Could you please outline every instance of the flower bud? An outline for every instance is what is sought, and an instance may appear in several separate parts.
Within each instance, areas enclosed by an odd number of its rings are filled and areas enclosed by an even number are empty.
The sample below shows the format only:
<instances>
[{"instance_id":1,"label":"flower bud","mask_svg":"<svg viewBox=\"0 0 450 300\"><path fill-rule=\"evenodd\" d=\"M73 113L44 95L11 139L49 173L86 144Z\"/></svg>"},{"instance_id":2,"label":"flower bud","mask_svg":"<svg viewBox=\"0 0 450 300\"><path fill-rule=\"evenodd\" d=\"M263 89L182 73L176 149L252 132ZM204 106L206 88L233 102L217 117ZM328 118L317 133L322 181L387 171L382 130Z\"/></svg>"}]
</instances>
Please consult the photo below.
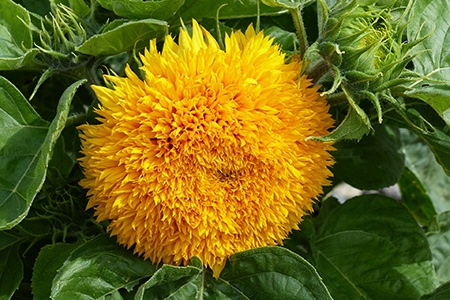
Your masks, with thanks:
<instances>
[{"instance_id":1,"label":"flower bud","mask_svg":"<svg viewBox=\"0 0 450 300\"><path fill-rule=\"evenodd\" d=\"M351 82L367 82L366 89L375 90L383 84L397 76L409 60L407 53L411 47L406 45L402 44L403 27L392 17L390 8L386 6L366 5L359 5L357 0L350 3L337 5L330 11L330 17L326 22L319 48L323 57L332 63L339 62L338 66L344 76ZM333 43L340 52L329 51ZM336 58L336 55L341 55L341 58ZM329 53L333 54L332 58Z\"/></svg>"},{"instance_id":2,"label":"flower bud","mask_svg":"<svg viewBox=\"0 0 450 300\"><path fill-rule=\"evenodd\" d=\"M84 21L73 12L70 8L60 4L55 8L53 13L46 17L41 23L41 30L39 31L40 39L40 45L36 45L47 57L51 62L57 60L59 65L61 63L71 64L78 63L79 56L75 52L76 47L77 47L86 41L86 32L83 26Z\"/></svg>"}]
</instances>

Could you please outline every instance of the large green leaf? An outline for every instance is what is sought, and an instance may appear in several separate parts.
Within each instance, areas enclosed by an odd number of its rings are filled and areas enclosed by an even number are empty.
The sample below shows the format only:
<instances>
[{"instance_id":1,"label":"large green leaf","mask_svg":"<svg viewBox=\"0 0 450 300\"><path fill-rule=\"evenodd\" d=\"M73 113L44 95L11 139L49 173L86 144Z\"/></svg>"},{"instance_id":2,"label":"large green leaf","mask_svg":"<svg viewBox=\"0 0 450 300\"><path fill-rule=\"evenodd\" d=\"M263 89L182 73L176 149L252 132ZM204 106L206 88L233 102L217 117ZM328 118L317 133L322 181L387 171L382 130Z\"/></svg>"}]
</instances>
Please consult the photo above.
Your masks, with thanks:
<instances>
[{"instance_id":1,"label":"large green leaf","mask_svg":"<svg viewBox=\"0 0 450 300\"><path fill-rule=\"evenodd\" d=\"M433 132L425 131L418 132L419 135L429 147L433 153L437 162L440 164L447 176L450 176L450 136L448 133L446 134L437 128L433 128Z\"/></svg>"},{"instance_id":2,"label":"large green leaf","mask_svg":"<svg viewBox=\"0 0 450 300\"><path fill-rule=\"evenodd\" d=\"M375 190L395 184L399 179L402 173L404 165L404 156L401 150L402 146L400 138L399 131L385 126L377 126L374 133L363 137L360 142L342 141L336 144L338 151L334 153L336 162L333 168L333 172L336 177L359 189Z\"/></svg>"},{"instance_id":3,"label":"large green leaf","mask_svg":"<svg viewBox=\"0 0 450 300\"><path fill-rule=\"evenodd\" d=\"M186 0L183 6L179 10L179 14L184 21L189 21L193 18L199 20L205 18L215 18L219 9L219 15L221 19L233 19L257 16L258 11L257 8L257 0L218 0L214 1L208 0ZM269 15L278 14L287 10L283 8L275 8L269 7L261 3L260 10L260 15Z\"/></svg>"},{"instance_id":4,"label":"large green leaf","mask_svg":"<svg viewBox=\"0 0 450 300\"><path fill-rule=\"evenodd\" d=\"M116 297L121 289L125 289L130 290L142 280L149 277L155 272L156 268L149 260L145 261L119 245L111 238L105 235L101 235L82 245L73 251L58 271L56 276L53 281L51 296L53 300L80 299L105 299L102 297Z\"/></svg>"},{"instance_id":5,"label":"large green leaf","mask_svg":"<svg viewBox=\"0 0 450 300\"><path fill-rule=\"evenodd\" d=\"M274 7L281 7L289 9L296 9L301 8L315 1L307 0L262 0L263 3L269 6Z\"/></svg>"},{"instance_id":6,"label":"large green leaf","mask_svg":"<svg viewBox=\"0 0 450 300\"><path fill-rule=\"evenodd\" d=\"M450 210L436 216L434 222L429 226L427 236L430 246L433 258L433 263L435 267L439 282L442 283L450 281Z\"/></svg>"},{"instance_id":7,"label":"large green leaf","mask_svg":"<svg viewBox=\"0 0 450 300\"><path fill-rule=\"evenodd\" d=\"M441 121L435 118L439 118L435 112L429 108L428 104L422 103L418 106L416 100L408 98L407 102L401 102L393 101L396 111L394 114L387 114L387 118L399 127L407 129L401 131L410 134L415 133L416 135L413 144L417 144L417 135L422 141L418 142L427 145L434 155L436 161L440 164L447 176L450 176L450 136L449 127ZM416 108L404 109L409 106L413 107L415 104L410 102L415 100Z\"/></svg>"},{"instance_id":8,"label":"large green leaf","mask_svg":"<svg viewBox=\"0 0 450 300\"><path fill-rule=\"evenodd\" d=\"M148 46L150 40L155 38L162 39L167 33L168 29L168 25L166 22L152 19L143 19L145 20L121 22L119 26L108 26L104 32L93 36L84 42L83 44L76 48L76 51L94 56L111 55L134 49L139 49Z\"/></svg>"},{"instance_id":9,"label":"large green leaf","mask_svg":"<svg viewBox=\"0 0 450 300\"><path fill-rule=\"evenodd\" d=\"M426 189L419 179L417 177L409 168L405 167L402 175L398 183L400 190L402 198L402 202L416 219L419 222L423 225L426 226L430 224L436 214L436 212L431 199L428 194Z\"/></svg>"},{"instance_id":10,"label":"large green leaf","mask_svg":"<svg viewBox=\"0 0 450 300\"><path fill-rule=\"evenodd\" d=\"M450 299L450 282L447 282L436 289L433 293L429 294L426 295L420 298L420 300L446 300Z\"/></svg>"},{"instance_id":11,"label":"large green leaf","mask_svg":"<svg viewBox=\"0 0 450 300\"><path fill-rule=\"evenodd\" d=\"M316 239L312 246L317 268L334 299L417 299L421 296L432 291L435 287L435 275L431 260L431 254L427 240L421 228L407 210L401 204L394 200L381 195L365 195L348 200L340 206L329 212L317 233Z\"/></svg>"},{"instance_id":12,"label":"large green leaf","mask_svg":"<svg viewBox=\"0 0 450 300\"><path fill-rule=\"evenodd\" d=\"M246 299L306 299L314 299L321 300L332 299L314 268L306 261L296 254L284 248L276 247L264 247L238 253L232 256L218 279L214 279L211 273L203 269L201 261L195 258L189 267L164 266L154 274L152 278L141 286L136 295L136 300L149 299Z\"/></svg>"},{"instance_id":13,"label":"large green leaf","mask_svg":"<svg viewBox=\"0 0 450 300\"><path fill-rule=\"evenodd\" d=\"M279 27L275 26L272 26L264 30L265 35L269 35L274 38L274 43L278 44L285 50L293 50L298 49L298 42L296 34L293 32L287 31Z\"/></svg>"},{"instance_id":14,"label":"large green leaf","mask_svg":"<svg viewBox=\"0 0 450 300\"><path fill-rule=\"evenodd\" d=\"M436 160L435 156L428 146L422 142L420 138L406 130L402 130L403 151L405 155L405 165L416 177L425 189L428 196L432 201L436 212L441 213L450 209L450 179L445 172L440 164Z\"/></svg>"},{"instance_id":15,"label":"large green leaf","mask_svg":"<svg viewBox=\"0 0 450 300\"><path fill-rule=\"evenodd\" d=\"M314 299L321 300L332 299L328 291L317 272L305 259L287 249L279 247L263 247L235 254L230 259L222 273L221 278L239 290L250 299Z\"/></svg>"},{"instance_id":16,"label":"large green leaf","mask_svg":"<svg viewBox=\"0 0 450 300\"><path fill-rule=\"evenodd\" d=\"M186 267L178 267L165 265L154 274L151 279L142 285L136 293L135 300L154 299L209 299L221 299L226 300L237 299L235 300L247 299L240 291L221 279L217 280L213 278L210 272L206 272L202 266L202 262L197 258L193 258L190 265Z\"/></svg>"},{"instance_id":17,"label":"large green leaf","mask_svg":"<svg viewBox=\"0 0 450 300\"><path fill-rule=\"evenodd\" d=\"M50 0L50 2L54 5L62 4L66 6L71 8L78 16L83 17L87 16L88 15L90 11L90 7L88 6L84 0Z\"/></svg>"},{"instance_id":18,"label":"large green leaf","mask_svg":"<svg viewBox=\"0 0 450 300\"><path fill-rule=\"evenodd\" d=\"M36 214L36 213L32 206L26 218L21 221L14 229L16 229L27 235L34 237L40 238L47 237L53 232L54 228L49 220L47 220Z\"/></svg>"},{"instance_id":19,"label":"large green leaf","mask_svg":"<svg viewBox=\"0 0 450 300\"><path fill-rule=\"evenodd\" d=\"M31 49L33 46L32 34L27 25L31 23L28 11L21 6L15 3L11 0L4 0L0 2L0 70L11 70L19 68L23 66L30 66L34 65L33 59L37 53L37 49Z\"/></svg>"},{"instance_id":20,"label":"large green leaf","mask_svg":"<svg viewBox=\"0 0 450 300\"><path fill-rule=\"evenodd\" d=\"M39 15L44 16L50 12L50 4L51 0L17 0L13 2L15 2L20 4L28 10L29 12L38 14Z\"/></svg>"},{"instance_id":21,"label":"large green leaf","mask_svg":"<svg viewBox=\"0 0 450 300\"><path fill-rule=\"evenodd\" d=\"M8 81L0 76L0 168L2 172L0 176L0 230L9 229L19 223L27 214L34 198L39 191L45 179L47 168L53 147L63 128L70 108L71 101L76 91L85 81L81 80L71 85L63 94L60 100L55 118L49 127L47 122L41 119L21 93Z\"/></svg>"},{"instance_id":22,"label":"large green leaf","mask_svg":"<svg viewBox=\"0 0 450 300\"><path fill-rule=\"evenodd\" d=\"M0 231L0 250L10 247L19 241L21 239L10 232L6 231Z\"/></svg>"},{"instance_id":23,"label":"large green leaf","mask_svg":"<svg viewBox=\"0 0 450 300\"><path fill-rule=\"evenodd\" d=\"M415 52L419 53L413 60L415 71L422 75L426 76L427 79L418 82L413 89L407 92L408 95L423 100L435 109L448 125L450 125L450 51L449 47L450 35L450 22L448 16L450 13L450 2L446 0L422 0L420 1L414 1L411 11L411 18L408 24L407 30L409 42L415 40L417 37L429 35L429 37L414 47Z\"/></svg>"},{"instance_id":24,"label":"large green leaf","mask_svg":"<svg viewBox=\"0 0 450 300\"><path fill-rule=\"evenodd\" d=\"M151 18L165 20L174 15L184 2L184 0L153 0L149 1L135 0L96 0L100 5L105 8L112 11L119 16L134 19L140 19Z\"/></svg>"},{"instance_id":25,"label":"large green leaf","mask_svg":"<svg viewBox=\"0 0 450 300\"><path fill-rule=\"evenodd\" d=\"M11 299L15 291L18 287L23 277L23 264L19 256L18 249L16 245L11 247L7 248L0 251L0 299Z\"/></svg>"},{"instance_id":26,"label":"large green leaf","mask_svg":"<svg viewBox=\"0 0 450 300\"><path fill-rule=\"evenodd\" d=\"M32 289L35 300L46 300L50 299L51 290L52 286L52 282L58 271L73 251L80 245L74 244L58 243L60 244L48 245L42 248L37 258L33 269L32 280Z\"/></svg>"},{"instance_id":27,"label":"large green leaf","mask_svg":"<svg viewBox=\"0 0 450 300\"><path fill-rule=\"evenodd\" d=\"M13 70L18 69L22 67L31 67L35 65L36 65L35 58L38 53L39 53L38 49L29 49L19 56L17 57L0 57L0 70Z\"/></svg>"},{"instance_id":28,"label":"large green leaf","mask_svg":"<svg viewBox=\"0 0 450 300\"><path fill-rule=\"evenodd\" d=\"M135 300L152 299L165 299L169 298L174 299L200 299L199 291L204 288L204 280L202 280L202 268L200 262L200 266L177 267L168 265L163 265L148 281L141 285L136 294Z\"/></svg>"}]
</instances>

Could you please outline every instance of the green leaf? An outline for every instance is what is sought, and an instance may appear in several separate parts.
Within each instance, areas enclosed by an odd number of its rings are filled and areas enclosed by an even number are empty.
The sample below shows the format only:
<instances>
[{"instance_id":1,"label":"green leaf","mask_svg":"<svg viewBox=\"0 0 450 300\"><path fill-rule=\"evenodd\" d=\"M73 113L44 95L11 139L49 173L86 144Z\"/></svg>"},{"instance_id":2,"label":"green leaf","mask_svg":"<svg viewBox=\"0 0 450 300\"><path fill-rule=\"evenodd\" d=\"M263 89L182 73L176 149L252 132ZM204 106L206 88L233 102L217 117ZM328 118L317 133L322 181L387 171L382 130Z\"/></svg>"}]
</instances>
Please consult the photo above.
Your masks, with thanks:
<instances>
[{"instance_id":1,"label":"green leaf","mask_svg":"<svg viewBox=\"0 0 450 300\"><path fill-rule=\"evenodd\" d=\"M31 101L35 95L42 84L54 75L58 73L59 72L55 69L53 68L49 68L45 70L40 77L29 99Z\"/></svg>"},{"instance_id":2,"label":"green leaf","mask_svg":"<svg viewBox=\"0 0 450 300\"><path fill-rule=\"evenodd\" d=\"M299 223L300 230L293 230L289 235L283 242L283 247L284 247L298 254L309 262L313 262L310 244L311 244L311 240L315 234L315 225L311 216L309 215L304 217L300 224Z\"/></svg>"},{"instance_id":3,"label":"green leaf","mask_svg":"<svg viewBox=\"0 0 450 300\"><path fill-rule=\"evenodd\" d=\"M18 224L27 214L34 198L39 191L45 179L47 168L53 147L63 128L70 108L70 103L76 91L86 80L81 80L71 85L62 95L58 107L56 116L50 125L45 121L41 119L21 93L8 81L0 76L0 168L3 172L0 176L0 230L9 229Z\"/></svg>"},{"instance_id":4,"label":"green leaf","mask_svg":"<svg viewBox=\"0 0 450 300\"><path fill-rule=\"evenodd\" d=\"M50 2L54 5L62 4L66 6L71 8L75 13L77 15L81 17L84 17L88 15L90 11L90 7L86 4L84 0L50 0Z\"/></svg>"},{"instance_id":5,"label":"green leaf","mask_svg":"<svg viewBox=\"0 0 450 300\"><path fill-rule=\"evenodd\" d=\"M36 300L45 300L50 299L51 290L52 286L52 282L58 271L73 251L80 245L74 244L58 243L60 244L48 245L42 248L37 258L33 269L32 280L32 287L34 298Z\"/></svg>"},{"instance_id":6,"label":"green leaf","mask_svg":"<svg viewBox=\"0 0 450 300\"><path fill-rule=\"evenodd\" d=\"M318 231L315 241L312 246L316 263L316 268L323 277L325 283L334 299L417 299L421 296L432 291L435 287L435 275L431 260L431 255L428 243L421 228L407 210L401 204L394 200L381 195L366 195L349 199L339 207L329 212L322 226Z\"/></svg>"},{"instance_id":7,"label":"green leaf","mask_svg":"<svg viewBox=\"0 0 450 300\"><path fill-rule=\"evenodd\" d=\"M278 247L262 247L238 253L230 257L229 261L222 273L220 279L222 279L239 290L249 299L321 299L332 299L328 291L317 272L308 262L298 255L284 248Z\"/></svg>"},{"instance_id":8,"label":"green leaf","mask_svg":"<svg viewBox=\"0 0 450 300\"><path fill-rule=\"evenodd\" d=\"M109 10L112 10L116 15L132 19L141 19L152 18L156 19L165 20L174 15L178 10L184 2L184 0L159 0L157 1L153 0L149 1L135 0L97 0L98 3L103 7Z\"/></svg>"},{"instance_id":9,"label":"green leaf","mask_svg":"<svg viewBox=\"0 0 450 300\"><path fill-rule=\"evenodd\" d=\"M52 232L53 228L52 224L47 220L46 219L42 219L34 213L29 213L27 217L18 224L15 228L27 234L28 235L35 237L43 237L47 236ZM33 215L33 217L29 219L30 215Z\"/></svg>"},{"instance_id":10,"label":"green leaf","mask_svg":"<svg viewBox=\"0 0 450 300\"><path fill-rule=\"evenodd\" d=\"M18 288L23 277L23 264L19 256L17 246L12 246L14 247L7 248L0 251L0 299L11 299L16 289Z\"/></svg>"},{"instance_id":11,"label":"green leaf","mask_svg":"<svg viewBox=\"0 0 450 300\"><path fill-rule=\"evenodd\" d=\"M315 1L311 0L262 0L262 3L271 7L280 7L290 9L296 9L301 8Z\"/></svg>"},{"instance_id":12,"label":"green leaf","mask_svg":"<svg viewBox=\"0 0 450 300\"><path fill-rule=\"evenodd\" d=\"M217 11L220 9L219 15L220 19L236 19L257 16L257 0L218 0L214 1L208 0L185 0L184 5L180 8L176 17L178 20L179 14L184 21L189 21L193 18L197 20L200 20L204 18L216 18ZM283 8L274 8L261 4L260 9L260 15L272 15L287 11Z\"/></svg>"},{"instance_id":13,"label":"green leaf","mask_svg":"<svg viewBox=\"0 0 450 300\"><path fill-rule=\"evenodd\" d=\"M439 118L435 112L429 108L427 104L423 103L419 105L416 104L417 109L413 108L406 109L404 108L410 105L414 105L409 102L403 103L398 103L395 99L390 103L393 103L396 111L395 114L388 116L389 120L393 122L397 126L408 129L408 131L404 130L402 131L414 133L422 140L420 143L425 143L433 153L436 160L441 166L446 174L450 177L450 136L449 127L439 120L438 123L436 118ZM413 99L408 99L411 101L416 101Z\"/></svg>"},{"instance_id":14,"label":"green leaf","mask_svg":"<svg viewBox=\"0 0 450 300\"><path fill-rule=\"evenodd\" d=\"M402 198L402 203L407 207L410 212L416 219L420 223L425 226L429 225L432 220L436 214L433 203L428 194L426 189L420 181L416 176L409 168L405 167L402 175L398 183L400 190Z\"/></svg>"},{"instance_id":15,"label":"green leaf","mask_svg":"<svg viewBox=\"0 0 450 300\"><path fill-rule=\"evenodd\" d=\"M17 236L14 235L7 231L0 231L0 250L10 247L20 240Z\"/></svg>"},{"instance_id":16,"label":"green leaf","mask_svg":"<svg viewBox=\"0 0 450 300\"><path fill-rule=\"evenodd\" d=\"M370 132L371 128L367 124L361 117L361 116L354 108L350 106L346 116L339 126L330 133L322 137L312 137L312 139L325 142L333 141L350 140L354 140L359 141L362 137ZM363 109L359 108L361 111Z\"/></svg>"},{"instance_id":17,"label":"green leaf","mask_svg":"<svg viewBox=\"0 0 450 300\"><path fill-rule=\"evenodd\" d=\"M73 128L66 128L63 132L61 136L57 141L56 145L55 143L53 154L48 166L47 173L47 180L53 179L57 182L68 178L74 167L76 163L76 157L73 156L77 153L74 153L71 151L75 149L70 149L70 147L75 145L68 144L66 148L66 143L69 143L71 141L66 141L72 133L77 131ZM73 138L78 138L77 134Z\"/></svg>"},{"instance_id":18,"label":"green leaf","mask_svg":"<svg viewBox=\"0 0 450 300\"><path fill-rule=\"evenodd\" d=\"M436 161L435 157L429 147L421 141L419 137L406 130L401 130L402 134L403 147L403 151L405 155L405 165L416 177L425 189L427 194L432 201L436 212L441 213L450 209L450 189L448 188L450 185L450 179L444 171L441 165Z\"/></svg>"},{"instance_id":19,"label":"green leaf","mask_svg":"<svg viewBox=\"0 0 450 300\"><path fill-rule=\"evenodd\" d=\"M146 20L134 21L129 21L112 28L112 29L93 36L84 42L83 44L76 48L76 51L95 56L112 55L127 51L134 49L139 49L148 46L151 39L162 39L167 33L168 29L168 25L166 22L152 19L144 19Z\"/></svg>"},{"instance_id":20,"label":"green leaf","mask_svg":"<svg viewBox=\"0 0 450 300\"><path fill-rule=\"evenodd\" d=\"M404 156L402 152L402 144L400 138L399 131L386 126L376 126L374 133L362 138L360 142L356 143L348 141L342 141L336 144L337 152L333 153L336 160L333 171L336 177L355 187L360 189L375 190L394 185L400 179L404 165Z\"/></svg>"},{"instance_id":21,"label":"green leaf","mask_svg":"<svg viewBox=\"0 0 450 300\"><path fill-rule=\"evenodd\" d=\"M29 12L39 14L37 15L44 16L50 12L50 1L46 0L17 0L16 3L18 3L26 8Z\"/></svg>"},{"instance_id":22,"label":"green leaf","mask_svg":"<svg viewBox=\"0 0 450 300\"><path fill-rule=\"evenodd\" d=\"M32 67L36 65L34 58L39 53L38 49L30 49L26 51L21 55L17 57L1 57L0 55L0 70L13 70L18 69L24 67Z\"/></svg>"},{"instance_id":23,"label":"green leaf","mask_svg":"<svg viewBox=\"0 0 450 300\"><path fill-rule=\"evenodd\" d=\"M0 46L0 52L2 57L7 56L16 57L18 53L21 53L22 47L31 48L33 44L32 34L26 25L30 23L30 17L28 11L19 5L10 0L3 0L0 4L0 35L2 38L2 42Z\"/></svg>"},{"instance_id":24,"label":"green leaf","mask_svg":"<svg viewBox=\"0 0 450 300\"><path fill-rule=\"evenodd\" d=\"M274 43L281 45L281 47L285 50L291 50L298 49L298 42L296 34L292 32L284 30L279 27L275 26L272 26L264 30L265 35L269 35L274 38Z\"/></svg>"},{"instance_id":25,"label":"green leaf","mask_svg":"<svg viewBox=\"0 0 450 300\"><path fill-rule=\"evenodd\" d=\"M433 258L433 261L439 282L442 283L450 281L450 211L447 211L436 216L434 222L429 226L427 236L432 254Z\"/></svg>"},{"instance_id":26,"label":"green leaf","mask_svg":"<svg viewBox=\"0 0 450 300\"><path fill-rule=\"evenodd\" d=\"M101 297L115 296L119 290L124 288L130 290L143 279L149 277L155 272L156 268L149 260L145 261L119 245L111 238L105 235L101 235L87 242L74 250L58 271L54 279L50 297L55 300L76 299L104 299Z\"/></svg>"},{"instance_id":27,"label":"green leaf","mask_svg":"<svg viewBox=\"0 0 450 300\"><path fill-rule=\"evenodd\" d=\"M450 282L447 282L439 287L432 293L424 296L419 299L421 300L446 300L450 299Z\"/></svg>"},{"instance_id":28,"label":"green leaf","mask_svg":"<svg viewBox=\"0 0 450 300\"><path fill-rule=\"evenodd\" d=\"M194 257L191 261L190 265L186 267L178 267L165 265L154 274L150 280L139 287L134 300L155 299L208 299L239 300L248 299L238 290L227 282L219 278L218 280L214 279L210 273L203 269L202 263L198 258Z\"/></svg>"},{"instance_id":29,"label":"green leaf","mask_svg":"<svg viewBox=\"0 0 450 300\"><path fill-rule=\"evenodd\" d=\"M351 87L345 84L341 84L344 94L349 104L349 106L347 114L343 121L339 125L339 126L330 133L324 136L320 137L311 137L313 139L325 142L333 141L350 140L354 140L358 141L365 135L369 133L372 129L371 123L369 118L362 108L358 104L352 91ZM340 83L341 79L335 79L333 86L338 82Z\"/></svg>"},{"instance_id":30,"label":"green leaf","mask_svg":"<svg viewBox=\"0 0 450 300\"><path fill-rule=\"evenodd\" d=\"M448 79L450 74L450 59L448 45L448 38L450 38L450 33L448 30L450 26L447 16L450 12L450 7L446 0L422 0L413 2L410 14L410 20L407 26L408 41L414 41L418 37L422 37L431 34L428 38L414 47L415 52L422 52L413 59L415 70L421 74L425 75L436 70L431 78ZM432 20L428 16L433 16Z\"/></svg>"},{"instance_id":31,"label":"green leaf","mask_svg":"<svg viewBox=\"0 0 450 300\"><path fill-rule=\"evenodd\" d=\"M407 91L408 95L422 100L431 105L449 126L450 124L450 90L449 86L450 80L450 51L448 46L450 37L450 23L447 16L450 14L450 7L447 0L424 0L413 2L409 21L407 26L408 40L413 41L420 37L428 35L430 36L413 48L415 52L420 54L414 57L413 60L415 71L422 75L426 76L425 79L417 82L412 90Z\"/></svg>"},{"instance_id":32,"label":"green leaf","mask_svg":"<svg viewBox=\"0 0 450 300\"><path fill-rule=\"evenodd\" d=\"M37 49L31 49L33 46L32 32L27 26L31 23L28 11L21 6L15 3L11 0L2 0L0 4L0 70L11 70L26 66L33 66L34 64L33 59L38 52Z\"/></svg>"},{"instance_id":33,"label":"green leaf","mask_svg":"<svg viewBox=\"0 0 450 300\"><path fill-rule=\"evenodd\" d=\"M427 103L436 110L441 117L446 123L448 125L450 125L450 86L447 84L442 84L436 83L432 81L421 81L418 87L408 90L404 93L408 96L422 100ZM450 84L450 75L448 81Z\"/></svg>"},{"instance_id":34,"label":"green leaf","mask_svg":"<svg viewBox=\"0 0 450 300\"><path fill-rule=\"evenodd\" d=\"M152 278L142 285L138 290L134 300L149 299L201 299L200 291L204 289L204 279L201 278L204 276L203 269L192 266L182 267L178 267L167 265L163 265L152 277Z\"/></svg>"},{"instance_id":35,"label":"green leaf","mask_svg":"<svg viewBox=\"0 0 450 300\"><path fill-rule=\"evenodd\" d=\"M217 280L213 278L211 272L204 270L201 262L196 257L188 267L178 267L165 265L154 274L151 279L142 285L137 292L135 300L152 299L240 299L318 299L332 299L314 268L304 259L287 249L279 247L264 247L234 254L229 261Z\"/></svg>"},{"instance_id":36,"label":"green leaf","mask_svg":"<svg viewBox=\"0 0 450 300\"><path fill-rule=\"evenodd\" d=\"M450 177L450 136L444 133L438 129L434 127L433 132L423 131L418 133L428 146L433 153L437 161L441 166L446 174Z\"/></svg>"}]
</instances>

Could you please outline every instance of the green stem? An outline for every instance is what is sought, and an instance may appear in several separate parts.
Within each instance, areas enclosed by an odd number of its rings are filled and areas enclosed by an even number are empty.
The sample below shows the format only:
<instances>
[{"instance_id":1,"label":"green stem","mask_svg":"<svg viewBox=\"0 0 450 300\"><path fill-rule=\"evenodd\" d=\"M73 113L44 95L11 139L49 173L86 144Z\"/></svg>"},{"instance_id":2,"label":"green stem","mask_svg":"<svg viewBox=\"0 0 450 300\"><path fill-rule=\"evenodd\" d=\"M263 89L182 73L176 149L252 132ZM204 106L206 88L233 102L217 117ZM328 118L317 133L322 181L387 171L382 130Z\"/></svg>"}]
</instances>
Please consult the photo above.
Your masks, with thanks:
<instances>
[{"instance_id":1,"label":"green stem","mask_svg":"<svg viewBox=\"0 0 450 300\"><path fill-rule=\"evenodd\" d=\"M327 96L327 100L330 104L335 105L343 104L348 103L347 97L346 96L344 92L336 92Z\"/></svg>"},{"instance_id":2,"label":"green stem","mask_svg":"<svg viewBox=\"0 0 450 300\"><path fill-rule=\"evenodd\" d=\"M311 62L311 64L307 69L307 76L312 79L314 83L316 83L320 81L320 79L330 72L330 69L329 64L325 59L321 58L313 62Z\"/></svg>"},{"instance_id":3,"label":"green stem","mask_svg":"<svg viewBox=\"0 0 450 300\"><path fill-rule=\"evenodd\" d=\"M200 287L198 297L199 300L203 300L204 295L205 275L205 269L203 266L202 271L201 285Z\"/></svg>"},{"instance_id":4,"label":"green stem","mask_svg":"<svg viewBox=\"0 0 450 300\"><path fill-rule=\"evenodd\" d=\"M260 31L260 4L259 2L261 1L258 1L256 2L257 6L257 13L256 28L256 33L259 33Z\"/></svg>"},{"instance_id":5,"label":"green stem","mask_svg":"<svg viewBox=\"0 0 450 300\"><path fill-rule=\"evenodd\" d=\"M68 117L65 126L66 128L71 126L74 125L80 125L86 122L86 114L77 114L79 115L75 115Z\"/></svg>"},{"instance_id":6,"label":"green stem","mask_svg":"<svg viewBox=\"0 0 450 300\"><path fill-rule=\"evenodd\" d=\"M93 59L95 60L91 60L87 65L84 71L84 77L88 80L88 84L91 85L102 85L97 75L98 66L100 65L103 60L99 60Z\"/></svg>"},{"instance_id":7,"label":"green stem","mask_svg":"<svg viewBox=\"0 0 450 300\"><path fill-rule=\"evenodd\" d=\"M95 0L91 0L90 3L90 15L89 19L91 20L95 20L95 13L97 4Z\"/></svg>"},{"instance_id":8,"label":"green stem","mask_svg":"<svg viewBox=\"0 0 450 300\"><path fill-rule=\"evenodd\" d=\"M307 36L302 17L300 8L295 8L297 9L289 9L289 10L291 14L297 31L297 35L299 40L300 45L299 46L299 54L301 59L303 59L305 53L308 46Z\"/></svg>"}]
</instances>

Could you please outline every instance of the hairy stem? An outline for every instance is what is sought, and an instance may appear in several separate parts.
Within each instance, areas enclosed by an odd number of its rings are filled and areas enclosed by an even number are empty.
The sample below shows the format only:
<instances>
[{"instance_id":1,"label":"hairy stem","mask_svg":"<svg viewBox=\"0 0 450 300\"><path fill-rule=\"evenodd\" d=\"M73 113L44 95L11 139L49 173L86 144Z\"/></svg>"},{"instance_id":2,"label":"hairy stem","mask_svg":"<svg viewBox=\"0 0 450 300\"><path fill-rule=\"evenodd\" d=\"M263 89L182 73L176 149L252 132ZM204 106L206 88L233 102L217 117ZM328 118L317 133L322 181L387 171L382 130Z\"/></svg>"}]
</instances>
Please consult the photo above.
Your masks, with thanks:
<instances>
[{"instance_id":1,"label":"hairy stem","mask_svg":"<svg viewBox=\"0 0 450 300\"><path fill-rule=\"evenodd\" d=\"M297 32L298 39L300 44L299 47L299 54L301 59L303 59L305 53L308 46L307 36L303 21L303 19L301 13L301 8L296 8L294 9L289 9L293 19Z\"/></svg>"}]
</instances>

